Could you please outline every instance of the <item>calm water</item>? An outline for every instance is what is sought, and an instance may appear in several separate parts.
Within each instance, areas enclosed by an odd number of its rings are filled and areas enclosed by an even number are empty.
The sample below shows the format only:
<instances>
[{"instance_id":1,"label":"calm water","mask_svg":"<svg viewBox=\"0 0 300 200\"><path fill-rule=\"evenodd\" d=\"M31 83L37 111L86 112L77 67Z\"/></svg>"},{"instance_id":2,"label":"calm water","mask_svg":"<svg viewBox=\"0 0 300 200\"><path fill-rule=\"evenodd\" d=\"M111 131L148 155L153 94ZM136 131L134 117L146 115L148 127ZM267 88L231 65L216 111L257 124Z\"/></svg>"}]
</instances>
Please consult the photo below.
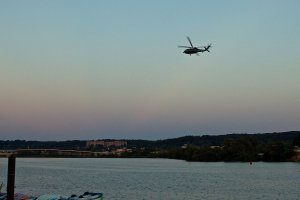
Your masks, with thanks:
<instances>
[{"instance_id":1,"label":"calm water","mask_svg":"<svg viewBox=\"0 0 300 200\"><path fill-rule=\"evenodd\" d=\"M122 199L139 200L147 199L164 200L179 200L186 199L190 200L211 199L294 199L300 200L300 163L255 163L251 166L247 163L191 163L179 160L157 159L95 159L31 158L17 158L16 181L16 192L35 195L46 194L64 194L68 195L73 193L78 194L87 191L97 192L100 191L104 193L105 199L114 200ZM7 158L0 158L0 180L6 184L7 162Z\"/></svg>"}]
</instances>

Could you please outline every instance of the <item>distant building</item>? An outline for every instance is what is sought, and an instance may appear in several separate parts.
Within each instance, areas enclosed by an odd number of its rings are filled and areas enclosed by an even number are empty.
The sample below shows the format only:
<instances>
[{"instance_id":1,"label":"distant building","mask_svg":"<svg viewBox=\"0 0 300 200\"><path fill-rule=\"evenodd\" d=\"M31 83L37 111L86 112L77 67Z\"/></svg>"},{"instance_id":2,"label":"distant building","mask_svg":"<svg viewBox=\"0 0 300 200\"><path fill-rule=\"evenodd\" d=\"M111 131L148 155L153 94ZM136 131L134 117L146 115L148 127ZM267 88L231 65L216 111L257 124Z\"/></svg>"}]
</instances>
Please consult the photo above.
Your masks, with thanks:
<instances>
[{"instance_id":1,"label":"distant building","mask_svg":"<svg viewBox=\"0 0 300 200\"><path fill-rule=\"evenodd\" d=\"M108 148L113 146L114 147L126 147L127 145L127 141L115 140L91 140L86 142L86 146L87 148L91 147L102 146Z\"/></svg>"},{"instance_id":2,"label":"distant building","mask_svg":"<svg viewBox=\"0 0 300 200\"><path fill-rule=\"evenodd\" d=\"M0 150L0 157L7 157L12 154L16 152L15 150Z\"/></svg>"},{"instance_id":3,"label":"distant building","mask_svg":"<svg viewBox=\"0 0 300 200\"><path fill-rule=\"evenodd\" d=\"M188 146L188 144L185 144L181 146L182 149L186 149Z\"/></svg>"},{"instance_id":4,"label":"distant building","mask_svg":"<svg viewBox=\"0 0 300 200\"><path fill-rule=\"evenodd\" d=\"M260 156L264 156L264 153L259 153L256 155Z\"/></svg>"},{"instance_id":5,"label":"distant building","mask_svg":"<svg viewBox=\"0 0 300 200\"><path fill-rule=\"evenodd\" d=\"M128 152L132 152L132 149L122 148L118 149L116 149L113 153L117 155L121 155L123 153Z\"/></svg>"},{"instance_id":6,"label":"distant building","mask_svg":"<svg viewBox=\"0 0 300 200\"><path fill-rule=\"evenodd\" d=\"M300 147L296 146L295 145L294 151L294 155L293 159L296 161L300 161Z\"/></svg>"},{"instance_id":7,"label":"distant building","mask_svg":"<svg viewBox=\"0 0 300 200\"><path fill-rule=\"evenodd\" d=\"M224 148L221 146L213 146L214 145L210 146L211 149L215 149Z\"/></svg>"}]
</instances>

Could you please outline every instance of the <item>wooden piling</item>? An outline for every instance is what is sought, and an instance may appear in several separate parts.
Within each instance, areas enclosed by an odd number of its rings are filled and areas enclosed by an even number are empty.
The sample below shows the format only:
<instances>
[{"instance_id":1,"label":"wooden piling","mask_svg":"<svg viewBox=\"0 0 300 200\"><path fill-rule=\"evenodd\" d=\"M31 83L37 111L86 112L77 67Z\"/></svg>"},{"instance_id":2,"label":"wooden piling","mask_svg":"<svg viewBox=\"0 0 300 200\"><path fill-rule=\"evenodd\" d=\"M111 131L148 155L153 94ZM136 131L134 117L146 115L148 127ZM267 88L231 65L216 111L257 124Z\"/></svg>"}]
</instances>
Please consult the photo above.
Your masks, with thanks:
<instances>
[{"instance_id":1,"label":"wooden piling","mask_svg":"<svg viewBox=\"0 0 300 200\"><path fill-rule=\"evenodd\" d=\"M11 154L8 158L8 166L7 183L7 200L14 200L14 196L15 180L15 170L16 162L16 158L15 154Z\"/></svg>"}]
</instances>

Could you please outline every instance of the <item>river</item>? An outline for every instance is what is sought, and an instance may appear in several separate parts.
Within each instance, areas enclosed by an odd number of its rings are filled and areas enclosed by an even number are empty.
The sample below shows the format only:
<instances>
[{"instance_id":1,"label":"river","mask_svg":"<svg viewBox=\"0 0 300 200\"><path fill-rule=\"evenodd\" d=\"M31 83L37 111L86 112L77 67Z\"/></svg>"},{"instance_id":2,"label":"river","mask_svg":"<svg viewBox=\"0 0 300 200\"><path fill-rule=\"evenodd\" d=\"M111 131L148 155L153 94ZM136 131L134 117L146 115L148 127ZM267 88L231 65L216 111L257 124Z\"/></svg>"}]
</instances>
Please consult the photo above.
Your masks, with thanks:
<instances>
[{"instance_id":1,"label":"river","mask_svg":"<svg viewBox=\"0 0 300 200\"><path fill-rule=\"evenodd\" d=\"M179 160L161 159L139 159L95 158L17 158L16 169L16 192L34 195L49 194L79 194L86 191L97 192L103 192L105 199L110 200L128 199L133 200L180 200L184 199L191 200L210 199L214 200L219 199L260 199L265 200L270 199L300 199L300 163L292 163L288 162L280 163L275 163L255 162L251 165L246 163L202 162L188 162ZM6 185L7 167L7 158L0 158L0 181Z\"/></svg>"}]
</instances>

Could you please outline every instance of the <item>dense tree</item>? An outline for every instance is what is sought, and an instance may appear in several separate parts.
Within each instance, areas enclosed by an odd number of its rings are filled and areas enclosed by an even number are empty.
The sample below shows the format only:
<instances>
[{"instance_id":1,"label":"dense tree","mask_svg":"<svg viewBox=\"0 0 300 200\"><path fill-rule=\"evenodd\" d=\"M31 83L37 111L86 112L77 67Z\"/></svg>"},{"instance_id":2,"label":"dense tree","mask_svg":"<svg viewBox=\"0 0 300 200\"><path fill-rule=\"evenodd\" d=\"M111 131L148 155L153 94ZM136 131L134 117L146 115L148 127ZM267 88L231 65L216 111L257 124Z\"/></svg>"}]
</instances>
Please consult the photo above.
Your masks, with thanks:
<instances>
[{"instance_id":1,"label":"dense tree","mask_svg":"<svg viewBox=\"0 0 300 200\"><path fill-rule=\"evenodd\" d=\"M224 160L227 161L255 161L259 159L258 154L260 150L260 146L258 141L256 138L248 136L247 136L236 139L226 139L224 142L224 150L223 148L224 154Z\"/></svg>"},{"instance_id":2,"label":"dense tree","mask_svg":"<svg viewBox=\"0 0 300 200\"><path fill-rule=\"evenodd\" d=\"M297 146L300 147L300 133L294 138L293 142L293 146Z\"/></svg>"},{"instance_id":3,"label":"dense tree","mask_svg":"<svg viewBox=\"0 0 300 200\"><path fill-rule=\"evenodd\" d=\"M291 145L283 143L273 143L265 145L264 150L263 160L266 161L285 161L293 156L293 149Z\"/></svg>"}]
</instances>

